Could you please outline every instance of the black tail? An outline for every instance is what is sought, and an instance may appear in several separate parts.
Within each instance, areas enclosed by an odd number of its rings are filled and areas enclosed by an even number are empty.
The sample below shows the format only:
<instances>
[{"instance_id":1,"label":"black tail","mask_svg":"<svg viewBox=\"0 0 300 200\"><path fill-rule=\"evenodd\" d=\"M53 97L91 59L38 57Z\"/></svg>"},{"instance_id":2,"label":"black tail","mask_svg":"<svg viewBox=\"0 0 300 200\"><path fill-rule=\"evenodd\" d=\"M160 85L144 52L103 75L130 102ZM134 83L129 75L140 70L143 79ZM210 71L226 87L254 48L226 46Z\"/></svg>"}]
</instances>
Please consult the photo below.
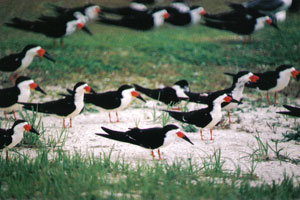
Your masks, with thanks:
<instances>
[{"instance_id":1,"label":"black tail","mask_svg":"<svg viewBox=\"0 0 300 200\"><path fill-rule=\"evenodd\" d=\"M236 3L229 3L228 6L234 10L240 11L245 10L245 8L242 4Z\"/></svg>"},{"instance_id":2,"label":"black tail","mask_svg":"<svg viewBox=\"0 0 300 200\"><path fill-rule=\"evenodd\" d=\"M205 21L205 23L203 25L213 28L219 29L223 30L227 28L221 23L223 22L217 21L213 21L206 18Z\"/></svg>"},{"instance_id":3,"label":"black tail","mask_svg":"<svg viewBox=\"0 0 300 200\"><path fill-rule=\"evenodd\" d=\"M24 109L29 110L38 111L39 104L29 103L17 102L20 104L22 104Z\"/></svg>"},{"instance_id":4,"label":"black tail","mask_svg":"<svg viewBox=\"0 0 300 200\"><path fill-rule=\"evenodd\" d=\"M288 115L296 117L300 117L300 109L299 107L295 107L287 105L283 105L285 108L289 110L290 111L286 111L278 112L276 113Z\"/></svg>"},{"instance_id":5,"label":"black tail","mask_svg":"<svg viewBox=\"0 0 300 200\"><path fill-rule=\"evenodd\" d=\"M11 27L27 31L31 31L35 32L36 30L36 28L35 23L27 20L24 20L20 18L13 18L10 23L5 23L5 25Z\"/></svg>"},{"instance_id":6,"label":"black tail","mask_svg":"<svg viewBox=\"0 0 300 200\"><path fill-rule=\"evenodd\" d=\"M146 88L143 87L136 84L133 84L133 85L137 91L142 93L148 96L149 97L156 99L160 98L159 97L159 94L158 93L153 91L153 90Z\"/></svg>"},{"instance_id":7,"label":"black tail","mask_svg":"<svg viewBox=\"0 0 300 200\"><path fill-rule=\"evenodd\" d=\"M122 26L122 24L120 20L114 20L116 19L112 20L114 19L109 19L102 16L100 16L100 20L99 18L98 22L111 25Z\"/></svg>"},{"instance_id":8,"label":"black tail","mask_svg":"<svg viewBox=\"0 0 300 200\"><path fill-rule=\"evenodd\" d=\"M178 112L174 111L163 110L164 112L168 112L171 117L177 120L183 122L187 122L184 120L184 116L182 112Z\"/></svg>"},{"instance_id":9,"label":"black tail","mask_svg":"<svg viewBox=\"0 0 300 200\"><path fill-rule=\"evenodd\" d=\"M188 101L191 102L203 104L208 104L209 102L209 97L208 99L209 94L205 93L199 93L185 92L185 94L189 97Z\"/></svg>"},{"instance_id":10,"label":"black tail","mask_svg":"<svg viewBox=\"0 0 300 200\"><path fill-rule=\"evenodd\" d=\"M123 132L116 131L108 129L109 128L101 127L106 133L107 133L109 134L97 133L94 134L107 138L112 139L118 141L134 144L136 144L138 143Z\"/></svg>"}]
</instances>

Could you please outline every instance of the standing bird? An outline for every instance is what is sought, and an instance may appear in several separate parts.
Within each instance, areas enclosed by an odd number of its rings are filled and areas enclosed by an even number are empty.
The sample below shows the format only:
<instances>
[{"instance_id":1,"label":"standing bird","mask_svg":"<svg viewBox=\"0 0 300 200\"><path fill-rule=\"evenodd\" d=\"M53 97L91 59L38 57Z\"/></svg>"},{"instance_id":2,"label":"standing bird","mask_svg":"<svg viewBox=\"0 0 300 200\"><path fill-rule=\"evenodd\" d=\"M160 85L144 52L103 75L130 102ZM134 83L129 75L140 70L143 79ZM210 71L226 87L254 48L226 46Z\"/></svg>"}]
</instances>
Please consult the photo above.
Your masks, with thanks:
<instances>
[{"instance_id":1,"label":"standing bird","mask_svg":"<svg viewBox=\"0 0 300 200\"><path fill-rule=\"evenodd\" d=\"M197 6L194 7L190 9L192 10L185 12L179 12L175 9L167 9L167 10L170 15L170 17L164 21L166 21L166 22L176 26L181 26L194 25L199 23L202 15L203 17L206 13L206 12L203 7Z\"/></svg>"},{"instance_id":2,"label":"standing bird","mask_svg":"<svg viewBox=\"0 0 300 200\"><path fill-rule=\"evenodd\" d=\"M91 34L89 30L86 28L84 26L86 22L85 18L82 18L78 19L74 17L70 19L70 16L63 15L57 17L41 16L38 20L34 21L30 21L19 18L13 18L10 23L5 23L6 26L12 27L14 28L32 32L42 34L48 37L55 38L53 39L60 38L61 40L60 42L62 47L63 45L63 37L73 34L77 29L81 29L85 31L90 34Z\"/></svg>"},{"instance_id":3,"label":"standing bird","mask_svg":"<svg viewBox=\"0 0 300 200\"><path fill-rule=\"evenodd\" d=\"M55 62L55 61L44 49L37 45L32 44L25 46L23 50L19 53L12 54L4 57L0 59L0 71L12 73L9 78L13 84L14 81L17 77L19 73L20 73L32 63L34 57L37 55L40 57L44 57L49 60L53 62Z\"/></svg>"},{"instance_id":4,"label":"standing bird","mask_svg":"<svg viewBox=\"0 0 300 200\"><path fill-rule=\"evenodd\" d=\"M132 86L126 85L122 85L118 90L114 91L110 91L102 93L98 93L86 94L84 98L84 102L86 103L90 103L96 106L101 110L104 110L109 112L109 120L112 124L110 112L114 111L115 113L116 111L117 122L119 122L118 113L119 110L123 110L124 109L130 104L133 99L133 98L137 98L145 102L146 102L140 95Z\"/></svg>"},{"instance_id":5,"label":"standing bird","mask_svg":"<svg viewBox=\"0 0 300 200\"><path fill-rule=\"evenodd\" d=\"M296 117L300 117L300 107L286 105L282 105L289 111L284 111L276 112L280 114L288 115Z\"/></svg>"},{"instance_id":6,"label":"standing bird","mask_svg":"<svg viewBox=\"0 0 300 200\"><path fill-rule=\"evenodd\" d=\"M292 0L254 0L252 1L246 2L241 4L237 3L229 3L229 6L233 9L237 11L250 12L251 12L254 10L263 14L268 15L272 15L278 12L287 10L291 5L292 4Z\"/></svg>"},{"instance_id":7,"label":"standing bird","mask_svg":"<svg viewBox=\"0 0 300 200\"><path fill-rule=\"evenodd\" d=\"M230 95L233 99L239 102L242 101L244 88L246 83L251 82L255 83L259 78L259 77L248 71L241 71L236 74L226 73L224 73L233 77L233 81L232 86L226 89L213 92L209 93L206 93L206 95L199 93L186 92L187 96L189 96L189 102L192 102L204 104L208 104L210 99L211 94L212 95L221 95L226 94ZM230 110L238 105L237 103L229 102L231 103L222 102L221 107L227 110L228 115L229 123L231 123L230 116Z\"/></svg>"},{"instance_id":8,"label":"standing bird","mask_svg":"<svg viewBox=\"0 0 300 200\"><path fill-rule=\"evenodd\" d=\"M120 19L111 19L101 16L101 17L98 22L101 23L118 26L125 27L131 29L143 31L146 31L160 26L163 25L165 19L169 18L169 13L165 10L161 10L153 13L147 13L138 15L134 15L124 16Z\"/></svg>"},{"instance_id":9,"label":"standing bird","mask_svg":"<svg viewBox=\"0 0 300 200\"><path fill-rule=\"evenodd\" d=\"M6 152L6 159L9 160L8 151L10 149L17 145L19 143L20 143L23 138L23 135L24 131L29 132L35 133L35 134L39 135L39 133L29 125L26 121L22 120L18 120L16 121L15 121L11 129L0 129L0 149L4 149Z\"/></svg>"},{"instance_id":10,"label":"standing bird","mask_svg":"<svg viewBox=\"0 0 300 200\"><path fill-rule=\"evenodd\" d=\"M228 12L214 15L207 15L209 14L204 15L205 22L203 25L213 28L228 31L244 36L244 44L246 44L246 36L250 36L249 37L250 44L252 42L251 35L253 34L257 31L263 28L265 24L268 24L278 29L277 22L276 18L272 16L271 17L255 12L253 12L250 14L243 12L233 11Z\"/></svg>"},{"instance_id":11,"label":"standing bird","mask_svg":"<svg viewBox=\"0 0 300 200\"><path fill-rule=\"evenodd\" d=\"M82 82L78 82L74 87L72 94L72 95L67 96L63 99L56 100L43 103L28 103L20 102L18 103L22 104L24 109L37 111L38 112L52 114L56 115L59 117L63 118L63 127L66 128L65 123L65 118L70 118L70 128L72 128L72 117L76 116L77 115L83 110L84 106L84 95L85 93L89 93L91 89L86 83Z\"/></svg>"},{"instance_id":12,"label":"standing bird","mask_svg":"<svg viewBox=\"0 0 300 200\"><path fill-rule=\"evenodd\" d=\"M29 100L30 94L30 90L35 90L40 92L44 94L46 94L33 80L27 77L21 76L17 78L17 79L14 87L0 89L0 110L3 110L4 112L5 119L8 120L6 113L7 112L12 112L15 119L16 120L17 119L15 113L15 111L20 109L21 107L22 106L17 103L20 102L26 102Z\"/></svg>"},{"instance_id":13,"label":"standing bird","mask_svg":"<svg viewBox=\"0 0 300 200\"><path fill-rule=\"evenodd\" d=\"M224 94L220 96L216 94L217 95L211 95L209 101L208 107L201 109L188 112L180 112L164 110L163 111L167 112L171 115L170 116L179 121L190 124L195 125L200 128L200 132L201 140L203 140L202 132L202 128L209 128L210 130L210 140L212 140L212 128L218 123L219 123L222 117L221 107L221 103L226 102L226 103L230 103L231 101L236 102L231 97L226 94Z\"/></svg>"},{"instance_id":14,"label":"standing bird","mask_svg":"<svg viewBox=\"0 0 300 200\"><path fill-rule=\"evenodd\" d=\"M136 84L134 84L135 89L140 92L155 100L162 102L167 105L169 105L173 106L177 104L182 100L188 100L188 96L184 93L186 92L190 91L189 90L188 82L185 80L181 80L179 81L178 81L171 87L168 86L163 88L155 89L151 89L145 88Z\"/></svg>"},{"instance_id":15,"label":"standing bird","mask_svg":"<svg viewBox=\"0 0 300 200\"><path fill-rule=\"evenodd\" d=\"M124 132L122 132L111 130L107 128L103 127L102 128L107 134L100 133L96 133L96 136L97 135L111 139L132 144L140 146L149 149L151 149L151 154L152 152L153 159L155 158L153 150L158 149L158 152L159 160L161 160L160 150L159 148L164 147L175 141L176 137L176 136L185 140L193 145L193 144L189 139L184 133L180 131L179 127L175 125L170 124L163 127L157 127L145 129L133 128L128 131Z\"/></svg>"},{"instance_id":16,"label":"standing bird","mask_svg":"<svg viewBox=\"0 0 300 200\"><path fill-rule=\"evenodd\" d=\"M296 78L299 73L292 65L279 65L281 66L277 67L275 71L268 71L261 73L253 73L260 78L257 82L246 83L246 87L253 88L255 88L262 91L266 91L267 93L267 100L269 104L270 105L272 104L271 103L269 99L269 92L274 92L274 99L275 99L274 103L277 104L276 100L277 98L277 92L278 92L284 89L288 84L291 76L295 78Z\"/></svg>"},{"instance_id":17,"label":"standing bird","mask_svg":"<svg viewBox=\"0 0 300 200\"><path fill-rule=\"evenodd\" d=\"M51 5L58 16L64 15L69 16L74 16L78 18L80 18L77 16L77 12L79 12L86 17L87 17L87 20L90 21L97 19L98 15L101 13L101 9L98 5L92 4L87 4L83 6L79 7L71 8L66 8L51 4Z\"/></svg>"}]
</instances>

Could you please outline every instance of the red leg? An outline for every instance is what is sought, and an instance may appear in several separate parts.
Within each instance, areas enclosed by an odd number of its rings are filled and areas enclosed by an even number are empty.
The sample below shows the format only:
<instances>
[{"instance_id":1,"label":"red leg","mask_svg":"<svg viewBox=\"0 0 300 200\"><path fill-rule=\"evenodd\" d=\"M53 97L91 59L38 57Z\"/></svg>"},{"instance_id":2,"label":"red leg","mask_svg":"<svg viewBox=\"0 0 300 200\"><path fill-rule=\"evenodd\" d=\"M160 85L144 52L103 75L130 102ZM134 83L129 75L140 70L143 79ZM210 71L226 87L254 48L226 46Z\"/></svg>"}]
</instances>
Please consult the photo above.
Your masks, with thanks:
<instances>
[{"instance_id":1,"label":"red leg","mask_svg":"<svg viewBox=\"0 0 300 200\"><path fill-rule=\"evenodd\" d=\"M200 128L200 132L201 140L203 140L202 128L201 130Z\"/></svg>"},{"instance_id":2,"label":"red leg","mask_svg":"<svg viewBox=\"0 0 300 200\"><path fill-rule=\"evenodd\" d=\"M15 111L12 111L13 115L15 120L17 120L15 113Z\"/></svg>"},{"instance_id":3,"label":"red leg","mask_svg":"<svg viewBox=\"0 0 300 200\"><path fill-rule=\"evenodd\" d=\"M228 119L229 125L231 122L230 117L230 113L231 112L227 111L228 115Z\"/></svg>"},{"instance_id":4,"label":"red leg","mask_svg":"<svg viewBox=\"0 0 300 200\"><path fill-rule=\"evenodd\" d=\"M210 140L213 140L212 135L212 129L210 129Z\"/></svg>"},{"instance_id":5,"label":"red leg","mask_svg":"<svg viewBox=\"0 0 300 200\"><path fill-rule=\"evenodd\" d=\"M117 122L120 122L118 116L118 112L116 112Z\"/></svg>"},{"instance_id":6,"label":"red leg","mask_svg":"<svg viewBox=\"0 0 300 200\"><path fill-rule=\"evenodd\" d=\"M249 43L252 43L252 37L253 36L249 35Z\"/></svg>"},{"instance_id":7,"label":"red leg","mask_svg":"<svg viewBox=\"0 0 300 200\"><path fill-rule=\"evenodd\" d=\"M72 128L72 117L70 117L70 128Z\"/></svg>"},{"instance_id":8,"label":"red leg","mask_svg":"<svg viewBox=\"0 0 300 200\"><path fill-rule=\"evenodd\" d=\"M163 160L161 158L160 152L160 149L158 149L159 160Z\"/></svg>"},{"instance_id":9,"label":"red leg","mask_svg":"<svg viewBox=\"0 0 300 200\"><path fill-rule=\"evenodd\" d=\"M153 159L155 159L155 156L153 150L151 151Z\"/></svg>"},{"instance_id":10,"label":"red leg","mask_svg":"<svg viewBox=\"0 0 300 200\"><path fill-rule=\"evenodd\" d=\"M277 93L275 91L274 97L275 101L274 103L276 106L277 102Z\"/></svg>"},{"instance_id":11,"label":"red leg","mask_svg":"<svg viewBox=\"0 0 300 200\"><path fill-rule=\"evenodd\" d=\"M109 122L112 123L111 119L111 115L109 111Z\"/></svg>"},{"instance_id":12,"label":"red leg","mask_svg":"<svg viewBox=\"0 0 300 200\"><path fill-rule=\"evenodd\" d=\"M9 160L8 149L6 149L6 160Z\"/></svg>"},{"instance_id":13,"label":"red leg","mask_svg":"<svg viewBox=\"0 0 300 200\"><path fill-rule=\"evenodd\" d=\"M63 47L64 46L64 42L62 38L60 40L60 46Z\"/></svg>"},{"instance_id":14,"label":"red leg","mask_svg":"<svg viewBox=\"0 0 300 200\"><path fill-rule=\"evenodd\" d=\"M246 44L246 36L243 36L243 43L245 47Z\"/></svg>"},{"instance_id":15,"label":"red leg","mask_svg":"<svg viewBox=\"0 0 300 200\"><path fill-rule=\"evenodd\" d=\"M63 128L66 128L65 123L65 119L63 119Z\"/></svg>"},{"instance_id":16,"label":"red leg","mask_svg":"<svg viewBox=\"0 0 300 200\"><path fill-rule=\"evenodd\" d=\"M269 97L269 94L267 92L267 100L269 104L270 106L271 104Z\"/></svg>"},{"instance_id":17,"label":"red leg","mask_svg":"<svg viewBox=\"0 0 300 200\"><path fill-rule=\"evenodd\" d=\"M6 120L8 120L7 114L5 110L4 112L4 115Z\"/></svg>"}]
</instances>

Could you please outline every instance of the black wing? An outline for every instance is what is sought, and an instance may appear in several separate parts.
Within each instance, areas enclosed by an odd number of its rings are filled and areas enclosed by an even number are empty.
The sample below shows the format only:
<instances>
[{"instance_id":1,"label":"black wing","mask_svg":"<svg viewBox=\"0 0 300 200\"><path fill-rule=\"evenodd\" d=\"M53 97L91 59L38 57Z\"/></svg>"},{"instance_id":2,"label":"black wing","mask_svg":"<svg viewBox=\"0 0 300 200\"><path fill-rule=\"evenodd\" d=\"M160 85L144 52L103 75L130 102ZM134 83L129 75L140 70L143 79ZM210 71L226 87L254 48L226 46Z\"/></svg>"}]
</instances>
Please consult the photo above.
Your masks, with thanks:
<instances>
[{"instance_id":1,"label":"black wing","mask_svg":"<svg viewBox=\"0 0 300 200\"><path fill-rule=\"evenodd\" d=\"M292 116L296 117L300 117L300 107L295 107L287 105L283 105L285 108L289 110L290 111L286 111L276 112L278 113Z\"/></svg>"},{"instance_id":2,"label":"black wing","mask_svg":"<svg viewBox=\"0 0 300 200\"><path fill-rule=\"evenodd\" d=\"M15 71L17 68L21 66L21 62L22 62L21 60L20 53L16 54L12 54L8 56L4 57L0 59L0 71L11 72Z\"/></svg>"},{"instance_id":3,"label":"black wing","mask_svg":"<svg viewBox=\"0 0 300 200\"><path fill-rule=\"evenodd\" d=\"M121 96L115 91L111 91L109 92L93 94L85 94L84 99L85 103L90 103L105 109L113 109L118 108L121 104Z\"/></svg>"},{"instance_id":4,"label":"black wing","mask_svg":"<svg viewBox=\"0 0 300 200\"><path fill-rule=\"evenodd\" d=\"M2 89L0 91L0 107L4 108L9 107L17 103L18 99L18 96L20 93L18 89L14 87L10 88L8 88Z\"/></svg>"},{"instance_id":5,"label":"black wing","mask_svg":"<svg viewBox=\"0 0 300 200\"><path fill-rule=\"evenodd\" d=\"M73 102L74 101L71 96L69 96L64 99L59 99L59 100L42 103L36 103L38 104L32 103L19 103L24 105L23 108L29 110L33 110L39 112L51 114L55 114L59 116L66 116L73 112L76 108L76 107Z\"/></svg>"},{"instance_id":6,"label":"black wing","mask_svg":"<svg viewBox=\"0 0 300 200\"><path fill-rule=\"evenodd\" d=\"M0 129L0 149L1 149L8 145L12 142L12 136L11 138L12 132L11 134L11 129L7 130L3 129Z\"/></svg>"},{"instance_id":7,"label":"black wing","mask_svg":"<svg viewBox=\"0 0 300 200\"><path fill-rule=\"evenodd\" d=\"M258 73L253 74L259 77L259 81L258 79L257 82L249 82L244 86L252 88L257 88L261 90L269 90L271 88L275 87L277 83L278 74L274 71L267 71L269 72L259 73Z\"/></svg>"},{"instance_id":8,"label":"black wing","mask_svg":"<svg viewBox=\"0 0 300 200\"><path fill-rule=\"evenodd\" d=\"M187 112L179 112L163 110L170 114L170 116L179 121L186 123L195 125L203 128L207 126L212 120L210 113L211 109L208 107L203 109Z\"/></svg>"}]
</instances>

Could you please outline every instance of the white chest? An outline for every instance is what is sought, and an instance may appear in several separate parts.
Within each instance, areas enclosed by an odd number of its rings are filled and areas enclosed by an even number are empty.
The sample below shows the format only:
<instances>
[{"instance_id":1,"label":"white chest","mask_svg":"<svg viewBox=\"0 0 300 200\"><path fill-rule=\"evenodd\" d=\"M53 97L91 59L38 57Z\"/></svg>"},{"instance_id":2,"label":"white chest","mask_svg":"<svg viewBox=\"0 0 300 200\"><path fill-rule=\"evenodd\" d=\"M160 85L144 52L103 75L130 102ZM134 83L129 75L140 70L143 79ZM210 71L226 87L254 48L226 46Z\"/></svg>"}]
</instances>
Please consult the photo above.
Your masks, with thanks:
<instances>
[{"instance_id":1,"label":"white chest","mask_svg":"<svg viewBox=\"0 0 300 200\"><path fill-rule=\"evenodd\" d=\"M84 98L84 94L76 94L74 100L75 107L76 107L74 111L67 116L68 117L72 117L77 115L81 112L84 107L84 103L83 98Z\"/></svg>"},{"instance_id":2,"label":"white chest","mask_svg":"<svg viewBox=\"0 0 300 200\"><path fill-rule=\"evenodd\" d=\"M273 88L270 89L269 92L276 92L281 90L285 88L288 84L290 80L290 75L281 75L280 73L280 76L277 82L277 85Z\"/></svg>"},{"instance_id":3,"label":"white chest","mask_svg":"<svg viewBox=\"0 0 300 200\"><path fill-rule=\"evenodd\" d=\"M222 119L221 104L217 104L219 105L215 105L213 109L210 113L211 117L212 115L212 121L204 128L213 128L219 121L220 123L221 117Z\"/></svg>"},{"instance_id":4,"label":"white chest","mask_svg":"<svg viewBox=\"0 0 300 200\"><path fill-rule=\"evenodd\" d=\"M22 60L21 62L21 66L15 71L15 73L19 73L21 72L31 64L33 60L34 56L30 55L26 55Z\"/></svg>"},{"instance_id":5,"label":"white chest","mask_svg":"<svg viewBox=\"0 0 300 200\"><path fill-rule=\"evenodd\" d=\"M20 142L21 142L21 141L23 138L23 131L21 131L17 133L12 136L12 143L6 147L9 148L9 149L14 147L15 146Z\"/></svg>"}]
</instances>

